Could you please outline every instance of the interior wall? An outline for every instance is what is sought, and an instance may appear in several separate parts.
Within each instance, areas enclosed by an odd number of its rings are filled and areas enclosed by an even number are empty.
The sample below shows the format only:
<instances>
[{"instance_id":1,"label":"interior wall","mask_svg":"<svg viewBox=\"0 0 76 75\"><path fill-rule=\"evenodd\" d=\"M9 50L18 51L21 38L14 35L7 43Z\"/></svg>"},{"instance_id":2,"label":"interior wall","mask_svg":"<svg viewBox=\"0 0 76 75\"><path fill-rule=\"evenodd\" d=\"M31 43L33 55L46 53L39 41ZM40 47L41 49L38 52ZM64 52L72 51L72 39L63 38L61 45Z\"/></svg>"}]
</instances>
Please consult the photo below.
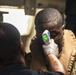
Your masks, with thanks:
<instances>
[{"instance_id":1,"label":"interior wall","mask_svg":"<svg viewBox=\"0 0 76 75\"><path fill-rule=\"evenodd\" d=\"M65 10L65 4L66 0L36 0L36 9L39 8L53 7L56 8L62 12L66 11ZM26 36L27 35L22 36L22 41L23 41L26 53L30 52L29 46L30 44L31 38L35 35L36 31L35 33L34 23L34 19L35 18L31 19L31 23L29 24L31 24L30 33ZM0 0L0 5L8 5L13 6L11 5L16 6L23 6L24 5L24 1L26 0L5 0L7 1L3 0ZM29 4L28 3L28 5L29 5ZM26 7L25 8L26 10ZM29 12L30 12L30 11L29 10Z\"/></svg>"},{"instance_id":2,"label":"interior wall","mask_svg":"<svg viewBox=\"0 0 76 75\"><path fill-rule=\"evenodd\" d=\"M4 5L11 6L22 6L24 4L24 0L0 0L0 5Z\"/></svg>"},{"instance_id":3,"label":"interior wall","mask_svg":"<svg viewBox=\"0 0 76 75\"><path fill-rule=\"evenodd\" d=\"M38 8L42 8L43 7L44 8L49 7L53 7L58 9L63 12L65 11L65 6L66 0L37 0L36 8L37 7Z\"/></svg>"}]
</instances>

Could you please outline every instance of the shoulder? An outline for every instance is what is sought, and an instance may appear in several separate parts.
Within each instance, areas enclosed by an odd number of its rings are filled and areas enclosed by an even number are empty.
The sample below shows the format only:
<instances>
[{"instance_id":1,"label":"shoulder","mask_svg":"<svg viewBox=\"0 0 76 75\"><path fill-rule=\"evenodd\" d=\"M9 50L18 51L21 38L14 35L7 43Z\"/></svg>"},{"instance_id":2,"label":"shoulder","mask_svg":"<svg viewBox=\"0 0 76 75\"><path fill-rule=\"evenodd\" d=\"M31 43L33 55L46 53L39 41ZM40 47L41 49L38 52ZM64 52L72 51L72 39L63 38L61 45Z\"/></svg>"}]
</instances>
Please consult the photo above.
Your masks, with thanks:
<instances>
[{"instance_id":1,"label":"shoulder","mask_svg":"<svg viewBox=\"0 0 76 75\"><path fill-rule=\"evenodd\" d=\"M75 36L73 32L70 30L66 29L65 28L64 33L66 36L67 34L70 35Z\"/></svg>"},{"instance_id":2,"label":"shoulder","mask_svg":"<svg viewBox=\"0 0 76 75\"><path fill-rule=\"evenodd\" d=\"M39 72L27 69L25 69L25 70L17 72L16 71L14 75L65 75L63 73L59 72Z\"/></svg>"},{"instance_id":3,"label":"shoulder","mask_svg":"<svg viewBox=\"0 0 76 75\"><path fill-rule=\"evenodd\" d=\"M60 72L54 72L56 71L52 72L34 72L35 74L33 75L64 75L64 74Z\"/></svg>"},{"instance_id":4,"label":"shoulder","mask_svg":"<svg viewBox=\"0 0 76 75\"><path fill-rule=\"evenodd\" d=\"M74 64L74 60L76 57L75 53L76 55L76 38L73 32L70 30L65 29L64 32L63 41L63 45L61 54L60 58L59 58L65 69L67 71L68 71L70 74L72 69L73 71L73 68L72 68ZM66 57L67 57L67 58L66 59ZM66 62L66 60L67 60L67 61ZM65 65L65 63L66 63L66 64Z\"/></svg>"},{"instance_id":5,"label":"shoulder","mask_svg":"<svg viewBox=\"0 0 76 75\"><path fill-rule=\"evenodd\" d=\"M76 48L76 38L74 33L70 30L65 29L64 32L63 41L64 39L64 44L68 44L66 45L70 46L74 48L73 51L75 49L76 50L75 46ZM68 48L69 48L69 47L68 46Z\"/></svg>"},{"instance_id":6,"label":"shoulder","mask_svg":"<svg viewBox=\"0 0 76 75\"><path fill-rule=\"evenodd\" d=\"M63 73L59 72L54 72L56 71L52 72L41 72L30 70L29 71L30 75L65 75Z\"/></svg>"}]
</instances>

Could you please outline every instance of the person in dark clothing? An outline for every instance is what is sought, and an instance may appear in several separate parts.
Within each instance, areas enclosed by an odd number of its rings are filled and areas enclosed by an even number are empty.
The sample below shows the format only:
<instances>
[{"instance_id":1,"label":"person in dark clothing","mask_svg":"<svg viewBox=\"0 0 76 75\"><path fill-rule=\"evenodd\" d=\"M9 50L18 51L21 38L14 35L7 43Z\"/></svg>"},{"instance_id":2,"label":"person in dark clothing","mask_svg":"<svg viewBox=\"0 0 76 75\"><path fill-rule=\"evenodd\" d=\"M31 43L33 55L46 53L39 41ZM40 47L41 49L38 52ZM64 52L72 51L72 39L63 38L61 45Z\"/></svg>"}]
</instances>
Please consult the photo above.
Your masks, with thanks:
<instances>
[{"instance_id":1,"label":"person in dark clothing","mask_svg":"<svg viewBox=\"0 0 76 75\"><path fill-rule=\"evenodd\" d=\"M0 75L64 75L65 73L65 72L62 65L59 60L58 60L54 54L52 54L51 50L50 50L47 48L45 50L46 57L48 58L49 62L52 67L54 71L53 72L49 71L51 72L39 72L28 69L26 66L25 58L26 56L23 45L20 35L20 34L16 27L11 24L2 22L0 24ZM47 47L51 46L51 43L49 46L47 44L46 48ZM49 51L49 54L46 52Z\"/></svg>"},{"instance_id":2,"label":"person in dark clothing","mask_svg":"<svg viewBox=\"0 0 76 75\"><path fill-rule=\"evenodd\" d=\"M76 9L75 11L76 7L76 0L66 0L65 12L66 18L65 23L66 21L66 27L64 28L72 30L76 36Z\"/></svg>"}]
</instances>

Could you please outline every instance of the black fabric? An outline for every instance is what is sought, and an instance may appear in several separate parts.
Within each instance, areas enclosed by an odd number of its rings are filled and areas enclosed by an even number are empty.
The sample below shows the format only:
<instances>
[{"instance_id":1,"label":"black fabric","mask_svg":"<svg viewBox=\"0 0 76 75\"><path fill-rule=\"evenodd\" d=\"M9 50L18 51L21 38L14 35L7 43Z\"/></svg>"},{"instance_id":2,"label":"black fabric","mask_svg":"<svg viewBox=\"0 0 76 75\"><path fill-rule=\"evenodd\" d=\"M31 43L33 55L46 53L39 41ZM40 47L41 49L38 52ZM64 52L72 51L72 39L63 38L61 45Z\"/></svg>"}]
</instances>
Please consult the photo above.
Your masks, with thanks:
<instances>
[{"instance_id":1,"label":"black fabric","mask_svg":"<svg viewBox=\"0 0 76 75\"><path fill-rule=\"evenodd\" d=\"M45 73L41 72L37 72L32 70L27 69L25 65L18 63L17 64L13 64L6 67L2 69L0 69L0 75L65 75L59 72L50 72L52 73L48 72L43 72Z\"/></svg>"},{"instance_id":2,"label":"black fabric","mask_svg":"<svg viewBox=\"0 0 76 75\"><path fill-rule=\"evenodd\" d=\"M76 15L76 9L75 11L76 5L76 0L66 0L66 4L65 13L66 15L71 13L74 14L75 13ZM73 10L73 8L74 8L74 9Z\"/></svg>"},{"instance_id":3,"label":"black fabric","mask_svg":"<svg viewBox=\"0 0 76 75\"><path fill-rule=\"evenodd\" d=\"M66 0L65 15L66 15L66 27L64 28L72 30L76 35L76 0Z\"/></svg>"}]
</instances>

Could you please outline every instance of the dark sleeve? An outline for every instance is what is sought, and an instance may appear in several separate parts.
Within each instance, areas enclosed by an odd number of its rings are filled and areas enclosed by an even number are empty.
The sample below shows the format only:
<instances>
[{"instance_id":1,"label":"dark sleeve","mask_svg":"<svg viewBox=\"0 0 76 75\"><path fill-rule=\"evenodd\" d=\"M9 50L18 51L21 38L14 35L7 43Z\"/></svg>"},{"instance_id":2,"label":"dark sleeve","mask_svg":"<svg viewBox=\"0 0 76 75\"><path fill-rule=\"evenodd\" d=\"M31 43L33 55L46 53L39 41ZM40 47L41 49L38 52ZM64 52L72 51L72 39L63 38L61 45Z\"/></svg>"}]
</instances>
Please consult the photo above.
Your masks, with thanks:
<instances>
[{"instance_id":1,"label":"dark sleeve","mask_svg":"<svg viewBox=\"0 0 76 75\"><path fill-rule=\"evenodd\" d=\"M33 72L33 75L66 75L60 72Z\"/></svg>"},{"instance_id":2,"label":"dark sleeve","mask_svg":"<svg viewBox=\"0 0 76 75\"><path fill-rule=\"evenodd\" d=\"M44 72L44 73L40 75L65 75L63 73L59 72Z\"/></svg>"}]
</instances>

